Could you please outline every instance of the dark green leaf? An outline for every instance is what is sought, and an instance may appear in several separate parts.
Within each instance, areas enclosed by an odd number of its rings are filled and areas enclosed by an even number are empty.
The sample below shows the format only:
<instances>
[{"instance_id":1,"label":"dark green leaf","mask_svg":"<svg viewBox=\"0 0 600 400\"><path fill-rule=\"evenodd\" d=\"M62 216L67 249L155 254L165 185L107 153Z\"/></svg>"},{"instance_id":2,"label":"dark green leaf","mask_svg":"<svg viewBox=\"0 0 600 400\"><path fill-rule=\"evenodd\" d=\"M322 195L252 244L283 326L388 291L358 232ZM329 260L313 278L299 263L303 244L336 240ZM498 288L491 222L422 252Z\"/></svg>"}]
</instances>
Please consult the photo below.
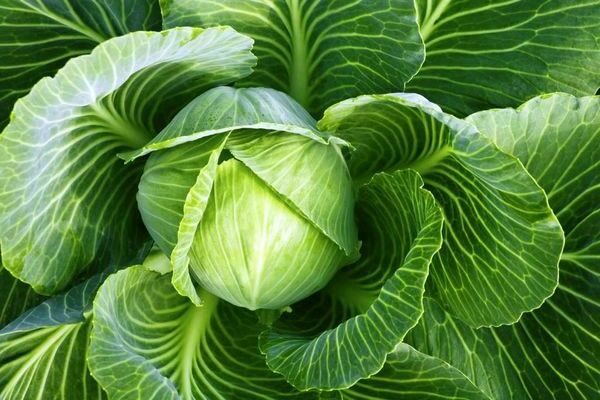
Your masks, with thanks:
<instances>
[{"instance_id":1,"label":"dark green leaf","mask_svg":"<svg viewBox=\"0 0 600 400\"><path fill-rule=\"evenodd\" d=\"M418 31L415 6L412 0L380 0L360 1L332 0L328 1L270 0L241 1L237 0L167 0L161 2L166 27L229 25L256 40L253 50L259 60L256 72L241 84L248 86L264 86L287 92L314 115L320 115L327 106L349 97L367 93L402 91L406 82L415 74L423 61L423 46Z\"/></svg>"},{"instance_id":2,"label":"dark green leaf","mask_svg":"<svg viewBox=\"0 0 600 400\"><path fill-rule=\"evenodd\" d=\"M90 326L91 303L103 277L96 276L64 294L51 298L24 314L0 331L0 398L4 400L54 399L58 400L89 399L102 399L106 396L89 373L86 363L86 356Z\"/></svg>"},{"instance_id":3,"label":"dark green leaf","mask_svg":"<svg viewBox=\"0 0 600 400\"><path fill-rule=\"evenodd\" d=\"M600 97L576 98L562 93L531 100L517 110L510 109L486 111L469 117L484 133L495 140L501 148L516 155L544 188L565 230L566 236L565 250L560 263L560 283L554 295L539 309L524 315L518 323L510 327L474 330L447 314L434 301L429 301L424 320L411 335L411 342L420 350L446 360L469 376L478 386L493 398L572 399L595 399L600 391L600 253L600 107Z\"/></svg>"},{"instance_id":4,"label":"dark green leaf","mask_svg":"<svg viewBox=\"0 0 600 400\"><path fill-rule=\"evenodd\" d=\"M488 398L464 376L461 372L442 361L433 357L418 352L406 344L400 344L395 351L388 356L385 366L378 374L368 379L360 381L352 387L341 392L343 400L412 400L435 399L462 400L483 400Z\"/></svg>"},{"instance_id":5,"label":"dark green leaf","mask_svg":"<svg viewBox=\"0 0 600 400\"><path fill-rule=\"evenodd\" d=\"M129 0L125 1L105 0L91 0L87 1L71 0L3 0L0 4L0 59L2 63L0 70L0 132L8 121L9 115L15 101L20 97L25 96L38 80L45 76L52 75L66 63L70 58L90 52L96 45L109 38L140 30L160 30L161 26L160 8L157 0Z\"/></svg>"},{"instance_id":6,"label":"dark green leaf","mask_svg":"<svg viewBox=\"0 0 600 400\"><path fill-rule=\"evenodd\" d=\"M483 0L417 0L421 31L426 47L426 61L417 75L408 85L409 90L421 93L457 116L464 116L476 111L497 107L516 106L536 95L550 92L563 91L582 96L594 94L600 85L600 52L597 44L600 33L600 0L505 1Z\"/></svg>"}]
</instances>

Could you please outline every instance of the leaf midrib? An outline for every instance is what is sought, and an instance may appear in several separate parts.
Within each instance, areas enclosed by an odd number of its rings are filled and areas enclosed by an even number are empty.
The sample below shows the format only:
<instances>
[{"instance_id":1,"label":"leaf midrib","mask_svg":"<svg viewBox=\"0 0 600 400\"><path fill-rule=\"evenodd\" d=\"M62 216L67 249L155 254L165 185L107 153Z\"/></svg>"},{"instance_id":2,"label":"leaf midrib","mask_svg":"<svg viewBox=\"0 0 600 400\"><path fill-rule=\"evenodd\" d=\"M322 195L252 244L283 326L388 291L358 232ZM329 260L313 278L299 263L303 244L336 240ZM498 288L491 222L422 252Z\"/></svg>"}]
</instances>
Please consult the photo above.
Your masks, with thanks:
<instances>
[{"instance_id":1,"label":"leaf midrib","mask_svg":"<svg viewBox=\"0 0 600 400\"><path fill-rule=\"evenodd\" d=\"M200 294L203 301L202 306L190 305L190 309L183 315L182 341L179 352L181 360L179 371L180 375L181 393L183 399L195 399L191 384L194 380L193 374L195 358L198 353L198 348L210 326L210 321L216 310L219 299L215 296L203 290Z\"/></svg>"},{"instance_id":2,"label":"leaf midrib","mask_svg":"<svg viewBox=\"0 0 600 400\"><path fill-rule=\"evenodd\" d=\"M305 28L304 30L302 15L299 0L290 0L289 8L290 10L292 50L292 59L289 78L290 84L290 95L297 100L303 107L307 107L310 96L310 92L308 82L309 76L308 66L310 63Z\"/></svg>"}]
</instances>

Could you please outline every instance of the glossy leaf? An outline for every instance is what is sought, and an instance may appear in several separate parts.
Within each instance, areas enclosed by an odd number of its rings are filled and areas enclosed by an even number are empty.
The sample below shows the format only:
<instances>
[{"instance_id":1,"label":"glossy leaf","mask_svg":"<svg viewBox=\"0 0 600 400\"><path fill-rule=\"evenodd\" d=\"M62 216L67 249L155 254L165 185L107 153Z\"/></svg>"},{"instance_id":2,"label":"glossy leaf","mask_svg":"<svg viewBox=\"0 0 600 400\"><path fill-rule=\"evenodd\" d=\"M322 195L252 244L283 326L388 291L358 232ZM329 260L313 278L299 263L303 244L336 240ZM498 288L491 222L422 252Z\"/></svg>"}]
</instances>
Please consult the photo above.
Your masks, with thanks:
<instances>
[{"instance_id":1,"label":"glossy leaf","mask_svg":"<svg viewBox=\"0 0 600 400\"><path fill-rule=\"evenodd\" d=\"M42 0L3 0L0 6L0 57L2 64L0 71L0 131L8 122L9 114L15 101L28 93L37 81L45 76L52 75L71 58L88 53L98 44L113 37L140 30L160 30L161 26L160 8L157 0L129 0L125 2L106 0L92 0L84 2L73 0L46 1Z\"/></svg>"},{"instance_id":2,"label":"glossy leaf","mask_svg":"<svg viewBox=\"0 0 600 400\"><path fill-rule=\"evenodd\" d=\"M256 72L240 84L247 86L266 86L288 93L314 115L320 115L327 106L349 97L361 94L402 91L406 82L415 74L423 61L423 46L418 31L415 6L412 0L373 0L368 2L339 0L328 1L272 0L239 1L235 0L168 0L161 2L166 27L229 25L256 40L253 50L259 60Z\"/></svg>"},{"instance_id":3,"label":"glossy leaf","mask_svg":"<svg viewBox=\"0 0 600 400\"><path fill-rule=\"evenodd\" d=\"M281 378L268 370L258 349L257 337L261 328L253 312L235 307L208 294L203 294L204 305L196 308L186 297L179 296L172 286L168 275L162 276L136 266L110 276L101 288L94 306L94 320L89 357L91 371L112 399L142 398L147 399L214 399L317 398L316 394L299 394Z\"/></svg>"},{"instance_id":4,"label":"glossy leaf","mask_svg":"<svg viewBox=\"0 0 600 400\"><path fill-rule=\"evenodd\" d=\"M596 0L508 1L479 0L417 0L421 33L425 42L427 57L417 76L409 83L408 90L423 94L446 110L458 116L464 116L477 111L498 107L516 106L536 95L551 92L562 91L581 96L594 94L600 85L600 56L597 39L600 35L600 1Z\"/></svg>"},{"instance_id":5,"label":"glossy leaf","mask_svg":"<svg viewBox=\"0 0 600 400\"><path fill-rule=\"evenodd\" d=\"M353 212L354 196L348 171L340 151L341 140L318 131L314 120L290 97L278 91L262 88L237 89L219 87L202 94L181 111L165 129L150 143L142 149L122 156L130 161L146 153L153 153L149 159L140 186L138 201L145 223L153 237L166 254L171 256L174 267L173 279L177 290L199 304L201 300L196 294L188 273L189 251L210 194L214 177L207 167L209 157L218 158L222 145L229 155L242 162L258 177L257 182L273 190L273 199L288 206L292 215L297 213L344 251L349 262L358 256L357 236ZM219 238L210 248L210 257L200 257L207 262L214 257L216 246L225 242L227 237L238 237L229 230L241 228L234 223L221 221L220 235L212 231L206 239L207 243ZM199 270L205 284L217 290L215 282ZM232 303L241 304L241 292L234 290L239 296L226 297ZM322 286L323 282L315 281L309 293ZM219 276L224 275L226 265L218 265ZM218 287L228 286L232 281L222 281ZM323 275L330 275L335 271L323 271ZM205 173L201 180L198 175L202 169ZM224 192L230 193L231 188L222 188ZM221 254L223 260L227 259L226 254ZM231 265L239 265L239 259ZM236 213L225 213L230 217Z\"/></svg>"},{"instance_id":6,"label":"glossy leaf","mask_svg":"<svg viewBox=\"0 0 600 400\"><path fill-rule=\"evenodd\" d=\"M517 160L502 152L472 125L442 112L439 108L418 95L406 94L390 94L359 97L342 102L328 109L318 126L350 142L357 149L350 155L349 168L355 179L362 180L374 172L414 169L422 175L427 188L433 193L445 213L444 245L432 263L432 292L455 315L474 327L514 323L525 312L536 308L552 294L557 284L558 272L557 264L563 245L562 230L548 205L546 195Z\"/></svg>"},{"instance_id":7,"label":"glossy leaf","mask_svg":"<svg viewBox=\"0 0 600 400\"><path fill-rule=\"evenodd\" d=\"M132 161L139 157L152 152L215 135L243 129L279 130L302 135L324 142L327 137L316 129L316 121L296 102L284 93L268 88L245 88L237 89L223 86L212 89L198 96L179 112L163 130L145 145L141 148L121 155L126 161Z\"/></svg>"},{"instance_id":8,"label":"glossy leaf","mask_svg":"<svg viewBox=\"0 0 600 400\"><path fill-rule=\"evenodd\" d=\"M341 392L343 400L396 400L401 399L412 400L433 399L466 400L481 400L489 398L470 382L461 372L440 360L417 351L405 344L400 344L395 351L388 356L384 368L376 375L368 379L360 381L352 387Z\"/></svg>"},{"instance_id":9,"label":"glossy leaf","mask_svg":"<svg viewBox=\"0 0 600 400\"><path fill-rule=\"evenodd\" d=\"M54 400L70 400L75 398L88 399L102 399L106 397L89 373L86 363L86 355L90 326L89 319L93 297L103 278L99 274L62 295L55 296L24 314L0 331L0 396L3 400L45 398L51 395Z\"/></svg>"},{"instance_id":10,"label":"glossy leaf","mask_svg":"<svg viewBox=\"0 0 600 400\"><path fill-rule=\"evenodd\" d=\"M128 263L148 237L138 215L134 198L136 185L141 175L141 163L124 166L115 154L123 150L142 146L188 101L200 91L250 74L254 59L250 52L251 40L228 28L201 29L183 28L160 33L137 32L104 42L90 55L74 59L53 78L45 78L16 106L13 119L0 138L0 238L4 266L20 279L29 283L40 293L53 293L65 287L74 277L97 266L116 266Z\"/></svg>"},{"instance_id":11,"label":"glossy leaf","mask_svg":"<svg viewBox=\"0 0 600 400\"><path fill-rule=\"evenodd\" d=\"M484 391L494 398L592 399L600 393L600 304L600 126L600 97L577 98L566 94L554 94L533 99L517 109L492 110L473 115L468 118L504 150L516 155L544 188L565 230L566 236L565 250L560 263L560 283L554 295L539 309L524 315L518 323L510 327L474 330L447 314L433 301L429 301L424 320L411 336L411 341L421 350L446 360L469 376Z\"/></svg>"},{"instance_id":12,"label":"glossy leaf","mask_svg":"<svg viewBox=\"0 0 600 400\"><path fill-rule=\"evenodd\" d=\"M0 264L0 329L31 307L38 304L44 300L44 296L38 294L28 285L15 278Z\"/></svg>"},{"instance_id":13,"label":"glossy leaf","mask_svg":"<svg viewBox=\"0 0 600 400\"><path fill-rule=\"evenodd\" d=\"M342 389L376 373L382 368L387 356L417 322L422 312L422 298L431 260L441 245L442 214L431 194L421 188L423 182L414 171L400 171L392 174L379 174L360 190L357 206L363 244L363 259L356 264L340 271L325 291L292 307L291 314L284 314L274 328L261 336L261 349L266 355L268 365L300 390L314 389Z\"/></svg>"}]
</instances>

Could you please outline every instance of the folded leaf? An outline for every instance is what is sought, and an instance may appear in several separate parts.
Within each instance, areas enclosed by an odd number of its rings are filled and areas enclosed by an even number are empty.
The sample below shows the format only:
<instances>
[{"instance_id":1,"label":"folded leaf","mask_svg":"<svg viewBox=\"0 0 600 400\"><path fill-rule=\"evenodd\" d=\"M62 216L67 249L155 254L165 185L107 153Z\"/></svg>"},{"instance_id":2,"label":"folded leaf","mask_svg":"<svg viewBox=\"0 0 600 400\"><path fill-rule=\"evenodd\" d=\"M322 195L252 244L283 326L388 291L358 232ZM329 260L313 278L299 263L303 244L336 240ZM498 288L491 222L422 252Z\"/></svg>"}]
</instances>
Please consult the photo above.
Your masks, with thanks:
<instances>
[{"instance_id":1,"label":"folded leaf","mask_svg":"<svg viewBox=\"0 0 600 400\"><path fill-rule=\"evenodd\" d=\"M360 190L357 207L363 244L363 258L356 264L341 270L324 291L292 307L291 314L285 313L272 329L261 335L261 349L266 355L269 368L284 375L287 380L300 390L316 388L329 390L347 388L360 379L373 375L381 369L388 355L417 322L422 312L422 298L431 260L441 244L442 215L431 194L421 188L423 182L414 171L400 171L392 174L378 174Z\"/></svg>"},{"instance_id":2,"label":"folded leaf","mask_svg":"<svg viewBox=\"0 0 600 400\"><path fill-rule=\"evenodd\" d=\"M446 110L458 116L464 116L474 112L496 107L516 106L534 96L549 92L562 91L581 96L594 94L600 85L600 56L597 39L600 35L600 0L559 1L543 1L437 0L417 0L420 28L425 43L427 56L424 64L417 75L408 85L409 90L423 94Z\"/></svg>"},{"instance_id":3,"label":"folded leaf","mask_svg":"<svg viewBox=\"0 0 600 400\"><path fill-rule=\"evenodd\" d=\"M52 75L72 57L90 52L96 45L109 38L140 30L159 30L161 26L160 8L157 0L130 0L122 2L102 0L87 2L72 0L47 1L43 0L3 0L0 6L0 58L2 65L0 76L0 131L8 122L9 114L15 101L26 94L37 81L45 76Z\"/></svg>"},{"instance_id":4,"label":"folded leaf","mask_svg":"<svg viewBox=\"0 0 600 400\"><path fill-rule=\"evenodd\" d=\"M90 326L89 319L93 298L103 278L100 274L75 287L63 295L55 296L27 312L0 331L0 397L4 400L21 399L46 398L50 395L56 400L89 399L102 399L106 396L89 373L86 364L86 355Z\"/></svg>"},{"instance_id":5,"label":"folded leaf","mask_svg":"<svg viewBox=\"0 0 600 400\"><path fill-rule=\"evenodd\" d=\"M139 267L133 267L110 276L100 290L94 306L94 320L89 357L90 370L112 399L140 398L147 399L213 399L318 398L316 394L299 394L281 378L268 370L258 349L258 337L261 327L253 312L235 307L207 293L203 293L203 307L196 307L185 297L180 297L172 286L168 275L162 276Z\"/></svg>"},{"instance_id":6,"label":"folded leaf","mask_svg":"<svg viewBox=\"0 0 600 400\"><path fill-rule=\"evenodd\" d=\"M525 312L536 308L552 294L557 284L558 272L557 266L564 240L560 225L549 207L545 194L517 159L502 152L472 125L442 112L439 108L416 94L389 94L359 97L342 102L328 109L318 126L350 142L357 149L350 155L349 168L355 179L364 180L375 172L414 169L422 175L427 188L432 192L441 206L445 217L444 232L444 245L432 262L432 292L455 315L475 327L514 323Z\"/></svg>"},{"instance_id":7,"label":"folded leaf","mask_svg":"<svg viewBox=\"0 0 600 400\"><path fill-rule=\"evenodd\" d=\"M430 300L426 317L410 339L420 350L446 360L472 378L477 385L495 398L525 398L588 399L595 398L600 392L600 321L600 218L600 97L576 98L562 93L532 99L516 110L510 109L481 112L468 118L503 149L516 155L543 187L565 230L566 238L565 250L560 263L560 283L555 293L540 309L525 315L516 325L494 329L473 330L445 313L436 303Z\"/></svg>"},{"instance_id":8,"label":"folded leaf","mask_svg":"<svg viewBox=\"0 0 600 400\"><path fill-rule=\"evenodd\" d=\"M20 279L30 284L40 293L53 293L63 288L76 276L99 265L105 267L127 264L148 237L135 207L135 190L141 174L141 164L122 165L115 155L124 150L143 146L185 104L200 91L235 80L250 73L255 58L250 54L251 40L228 28L199 29L182 28L160 33L137 32L104 42L89 55L74 59L53 78L42 79L15 108L13 119L0 138L0 239L4 266Z\"/></svg>"},{"instance_id":9,"label":"folded leaf","mask_svg":"<svg viewBox=\"0 0 600 400\"><path fill-rule=\"evenodd\" d=\"M152 153L146 165L139 188L138 203L145 223L152 236L165 253L171 256L174 268L173 281L177 290L199 304L200 300L188 276L189 251L212 189L217 159L229 155L240 161L257 176L256 185L249 185L246 189L266 185L276 196L275 203L282 201L314 226L337 246L329 246L328 254L340 247L346 254L347 263L355 259L358 251L353 211L354 198L349 174L339 148L344 143L336 138L318 131L314 119L286 94L267 88L234 89L229 87L218 87L199 96L180 112L165 129L143 148L122 156L130 161L146 153ZM232 257L228 264L241 265L249 260L234 260L233 252L223 250L224 238L237 237L240 227L230 221L218 224L220 235L212 231L204 241L211 257L201 256L206 261L222 249L220 259L225 260ZM243 297L237 288L237 295L227 299L233 303ZM326 281L312 280L315 290ZM225 276L225 265L218 265L219 275ZM315 260L319 260L317 251L312 249ZM214 165L208 169L209 157ZM336 271L323 271L324 276ZM208 291L219 292L214 286ZM338 268L340 263L329 263ZM219 215L232 215L222 211Z\"/></svg>"},{"instance_id":10,"label":"folded leaf","mask_svg":"<svg viewBox=\"0 0 600 400\"><path fill-rule=\"evenodd\" d=\"M239 1L235 0L166 0L161 3L166 27L230 25L239 31L250 36L256 41L253 51L258 56L259 62L255 73L241 83L245 86L264 86L287 92L314 115L320 116L326 107L340 100L361 94L386 92L403 90L406 82L416 73L424 58L422 42L418 32L415 7L412 0L372 0L368 2L339 0L326 1L272 0Z\"/></svg>"},{"instance_id":11,"label":"folded leaf","mask_svg":"<svg viewBox=\"0 0 600 400\"><path fill-rule=\"evenodd\" d=\"M461 400L481 400L489 398L470 382L468 378L459 371L441 360L418 352L406 344L400 344L393 353L389 354L384 368L376 375L368 379L360 381L352 387L341 392L343 400L387 400L410 399L419 400L433 398L438 399Z\"/></svg>"},{"instance_id":12,"label":"folded leaf","mask_svg":"<svg viewBox=\"0 0 600 400\"><path fill-rule=\"evenodd\" d=\"M324 142L327 137L316 129L316 121L296 102L284 93L268 88L250 88L238 89L224 86L212 89L197 97L181 110L165 128L142 148L119 155L128 162L146 154L203 138L236 130L249 129L279 130L302 135Z\"/></svg>"}]
</instances>

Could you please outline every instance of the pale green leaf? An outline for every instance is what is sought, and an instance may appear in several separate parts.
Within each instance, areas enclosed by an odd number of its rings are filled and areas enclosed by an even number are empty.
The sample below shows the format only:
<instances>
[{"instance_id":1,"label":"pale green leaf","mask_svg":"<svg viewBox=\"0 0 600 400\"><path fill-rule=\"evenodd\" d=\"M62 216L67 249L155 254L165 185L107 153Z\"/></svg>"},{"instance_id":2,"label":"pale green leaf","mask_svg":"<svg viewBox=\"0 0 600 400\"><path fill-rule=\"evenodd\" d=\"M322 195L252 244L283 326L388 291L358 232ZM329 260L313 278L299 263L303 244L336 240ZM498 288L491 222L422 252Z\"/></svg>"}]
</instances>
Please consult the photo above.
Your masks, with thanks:
<instances>
[{"instance_id":1,"label":"pale green leaf","mask_svg":"<svg viewBox=\"0 0 600 400\"><path fill-rule=\"evenodd\" d=\"M193 246L198 226L204 215L217 173L218 161L222 148L227 136L222 135L219 139L216 149L212 150L206 163L197 174L196 180L189 190L185 198L185 202L182 210L183 216L178 226L177 235L177 243L171 255L171 262L173 269L172 283L176 290L182 295L188 296L195 305L200 305L201 299L197 294L191 277L188 268L190 260L189 253ZM217 271L217 276L221 275L221 271Z\"/></svg>"},{"instance_id":2,"label":"pale green leaf","mask_svg":"<svg viewBox=\"0 0 600 400\"><path fill-rule=\"evenodd\" d=\"M324 142L327 137L316 129L316 121L296 102L284 93L268 88L247 88L237 89L223 86L212 89L200 95L183 108L164 129L143 147L120 155L128 162L146 154L159 150L173 147L185 143L236 130L249 129L279 130L302 135Z\"/></svg>"},{"instance_id":3,"label":"pale green leaf","mask_svg":"<svg viewBox=\"0 0 600 400\"><path fill-rule=\"evenodd\" d=\"M331 278L342 264L344 253L335 242L321 232L303 216L293 210L279 194L273 191L252 170L236 159L232 158L218 165L213 190L207 205L204 200L200 207L191 203L183 222L190 217L196 224L190 223L189 231L194 228L189 256L191 261L189 270L202 287L235 305L252 309L278 309L304 298L322 288ZM295 135L288 136L310 142L314 141ZM302 166L297 165L298 170L302 171ZM182 242L180 236L178 246Z\"/></svg>"},{"instance_id":4,"label":"pale green leaf","mask_svg":"<svg viewBox=\"0 0 600 400\"><path fill-rule=\"evenodd\" d=\"M342 249L351 260L356 258L358 254L357 232L354 220L354 196L351 178L340 148L334 143L325 144L315 140L308 140L303 136L277 132L266 132L262 134L241 132L232 135L227 144L228 149L236 159L240 160L268 185L295 207L322 232Z\"/></svg>"},{"instance_id":5,"label":"pale green leaf","mask_svg":"<svg viewBox=\"0 0 600 400\"><path fill-rule=\"evenodd\" d=\"M195 184L201 171L205 169L214 153L218 159L220 150L227 135L217 135L211 137L153 153L149 158L144 167L144 172L140 181L137 197L137 203L145 225L154 240L162 251L170 257L177 243L181 222L184 215L184 208L186 199L191 189ZM209 194L212 183L207 189Z\"/></svg>"},{"instance_id":6,"label":"pale green leaf","mask_svg":"<svg viewBox=\"0 0 600 400\"><path fill-rule=\"evenodd\" d=\"M174 268L174 282L180 293L189 296L197 304L200 300L194 292L188 271L189 258L188 253L212 186L212 178L205 176L193 190L200 170L207 164L210 154L226 140L224 158L228 155L242 161L258 177L256 181L273 190L268 193L279 204L288 206L292 215L299 214L346 253L349 261L357 255L357 236L353 212L354 197L349 174L339 148L345 143L336 138L318 131L314 119L292 99L283 93L266 88L233 89L228 87L219 87L202 94L181 111L173 120L149 145L124 157L130 160L149 152L153 152L146 165L138 196L138 200L144 221L152 236L164 252L171 255ZM224 238L238 237L228 231L236 226L231 218L221 222ZM304 288L307 295L323 285L322 281L315 281L312 287ZM228 297L234 304L242 304L239 297ZM215 250L210 250L211 256L202 256L203 260L214 259ZM220 265L218 276L222 275L226 265ZM324 268L323 277L334 272ZM213 240L216 233L212 232L206 242ZM202 281L209 286L208 277ZM224 243L225 239L219 239L217 244ZM224 253L221 260L227 260Z\"/></svg>"}]
</instances>

